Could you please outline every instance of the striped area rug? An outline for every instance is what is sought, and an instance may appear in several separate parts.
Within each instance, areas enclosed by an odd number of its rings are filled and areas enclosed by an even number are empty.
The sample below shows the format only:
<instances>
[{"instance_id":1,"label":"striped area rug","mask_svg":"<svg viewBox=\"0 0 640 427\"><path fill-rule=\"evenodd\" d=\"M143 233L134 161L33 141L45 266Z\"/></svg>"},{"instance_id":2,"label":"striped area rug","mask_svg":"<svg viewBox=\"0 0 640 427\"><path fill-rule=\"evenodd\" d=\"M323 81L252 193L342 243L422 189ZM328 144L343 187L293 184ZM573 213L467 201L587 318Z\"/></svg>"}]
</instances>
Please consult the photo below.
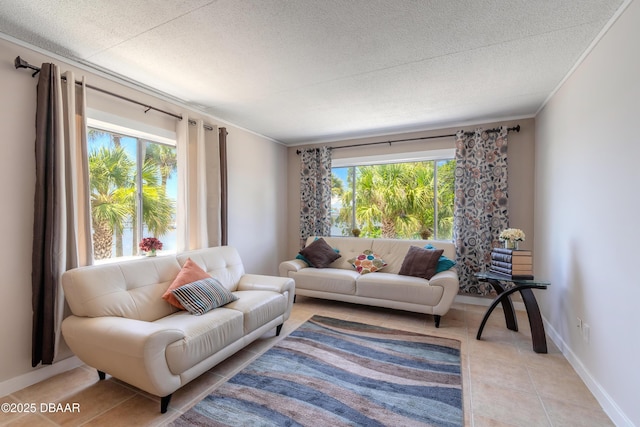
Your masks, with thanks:
<instances>
[{"instance_id":1,"label":"striped area rug","mask_svg":"<svg viewBox=\"0 0 640 427\"><path fill-rule=\"evenodd\" d=\"M459 341L341 320L319 316L315 316L258 358L175 421L174 426L423 426L463 426L462 391Z\"/></svg>"}]
</instances>

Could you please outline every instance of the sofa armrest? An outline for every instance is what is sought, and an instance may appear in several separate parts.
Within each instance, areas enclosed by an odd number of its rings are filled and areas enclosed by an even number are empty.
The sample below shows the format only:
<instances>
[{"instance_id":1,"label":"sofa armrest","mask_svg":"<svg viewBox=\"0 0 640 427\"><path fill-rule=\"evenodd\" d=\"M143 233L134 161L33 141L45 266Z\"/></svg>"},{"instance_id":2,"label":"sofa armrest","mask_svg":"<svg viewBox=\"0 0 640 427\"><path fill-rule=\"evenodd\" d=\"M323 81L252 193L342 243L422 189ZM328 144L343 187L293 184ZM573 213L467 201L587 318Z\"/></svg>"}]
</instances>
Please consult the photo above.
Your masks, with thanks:
<instances>
[{"instance_id":1,"label":"sofa armrest","mask_svg":"<svg viewBox=\"0 0 640 427\"><path fill-rule=\"evenodd\" d=\"M291 260L282 262L279 266L279 272L280 276L285 277L290 277L289 272L296 272L304 268L309 267L307 263L303 261L298 259Z\"/></svg>"},{"instance_id":2,"label":"sofa armrest","mask_svg":"<svg viewBox=\"0 0 640 427\"><path fill-rule=\"evenodd\" d=\"M429 281L429 286L439 286L443 288L443 294L439 303L433 308L434 314L439 315L444 315L449 309L459 291L459 282L457 270L453 267L448 270L435 274Z\"/></svg>"},{"instance_id":3,"label":"sofa armrest","mask_svg":"<svg viewBox=\"0 0 640 427\"><path fill-rule=\"evenodd\" d=\"M295 283L292 278L254 274L244 274L239 281L237 290L241 291L246 290L264 290L276 292L283 294L287 300L287 307L285 311L284 320L286 321L289 317L292 309L295 292Z\"/></svg>"},{"instance_id":4,"label":"sofa armrest","mask_svg":"<svg viewBox=\"0 0 640 427\"><path fill-rule=\"evenodd\" d=\"M170 372L165 355L165 350L168 345L185 337L183 330L168 328L164 325L132 319L110 316L90 318L71 315L62 322L62 333L71 350L86 364L155 395L164 396L170 393L181 385L179 374Z\"/></svg>"}]
</instances>

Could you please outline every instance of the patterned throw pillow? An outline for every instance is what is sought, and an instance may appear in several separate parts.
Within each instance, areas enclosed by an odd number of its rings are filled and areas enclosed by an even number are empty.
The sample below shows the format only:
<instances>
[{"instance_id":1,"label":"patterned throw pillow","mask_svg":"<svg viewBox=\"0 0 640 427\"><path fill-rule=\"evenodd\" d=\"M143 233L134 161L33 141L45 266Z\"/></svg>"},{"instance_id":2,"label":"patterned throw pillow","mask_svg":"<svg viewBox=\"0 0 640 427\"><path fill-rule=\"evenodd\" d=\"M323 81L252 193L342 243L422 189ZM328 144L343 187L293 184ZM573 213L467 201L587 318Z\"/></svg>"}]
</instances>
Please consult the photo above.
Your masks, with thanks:
<instances>
[{"instance_id":1,"label":"patterned throw pillow","mask_svg":"<svg viewBox=\"0 0 640 427\"><path fill-rule=\"evenodd\" d=\"M366 250L354 258L348 260L349 264L350 262L359 274L364 274L370 273L378 271L382 269L388 265L380 256L374 253L370 250Z\"/></svg>"},{"instance_id":2,"label":"patterned throw pillow","mask_svg":"<svg viewBox=\"0 0 640 427\"><path fill-rule=\"evenodd\" d=\"M171 291L178 300L191 314L200 315L215 308L222 306L238 299L238 298L226 288L217 280L211 277L187 284Z\"/></svg>"}]
</instances>

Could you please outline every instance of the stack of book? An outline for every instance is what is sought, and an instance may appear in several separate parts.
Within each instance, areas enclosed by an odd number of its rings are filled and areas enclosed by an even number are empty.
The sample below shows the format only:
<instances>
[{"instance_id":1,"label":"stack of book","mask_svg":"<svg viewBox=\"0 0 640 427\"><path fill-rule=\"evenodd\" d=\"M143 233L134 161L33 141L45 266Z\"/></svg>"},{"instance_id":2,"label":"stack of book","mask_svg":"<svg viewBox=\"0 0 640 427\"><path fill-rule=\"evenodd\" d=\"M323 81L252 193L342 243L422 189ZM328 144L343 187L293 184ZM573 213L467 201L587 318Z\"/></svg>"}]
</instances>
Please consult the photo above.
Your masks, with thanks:
<instances>
[{"instance_id":1,"label":"stack of book","mask_svg":"<svg viewBox=\"0 0 640 427\"><path fill-rule=\"evenodd\" d=\"M532 252L529 250L521 250L501 248L493 248L491 254L491 265L489 271L495 274L501 275L509 279L531 280L534 278L533 273Z\"/></svg>"}]
</instances>

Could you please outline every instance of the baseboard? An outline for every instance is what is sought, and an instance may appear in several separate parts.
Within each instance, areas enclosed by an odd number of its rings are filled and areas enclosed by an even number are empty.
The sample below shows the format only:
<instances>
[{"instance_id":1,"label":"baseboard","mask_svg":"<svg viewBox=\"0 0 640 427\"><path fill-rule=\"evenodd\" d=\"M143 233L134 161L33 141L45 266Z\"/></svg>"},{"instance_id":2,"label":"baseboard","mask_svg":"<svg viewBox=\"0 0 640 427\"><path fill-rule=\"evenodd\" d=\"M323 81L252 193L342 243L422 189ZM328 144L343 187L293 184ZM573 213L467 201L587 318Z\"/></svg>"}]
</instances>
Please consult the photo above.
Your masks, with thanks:
<instances>
[{"instance_id":1,"label":"baseboard","mask_svg":"<svg viewBox=\"0 0 640 427\"><path fill-rule=\"evenodd\" d=\"M27 373L2 382L0 382L0 396L5 396L32 385L45 380L59 374L70 370L82 365L84 364L75 356L73 356L50 365L44 366Z\"/></svg>"},{"instance_id":2,"label":"baseboard","mask_svg":"<svg viewBox=\"0 0 640 427\"><path fill-rule=\"evenodd\" d=\"M582 380L601 406L605 412L616 426L622 426L635 427L634 423L629 419L602 386L596 381L577 356L547 320L543 315L543 320L547 336L554 342Z\"/></svg>"}]
</instances>

